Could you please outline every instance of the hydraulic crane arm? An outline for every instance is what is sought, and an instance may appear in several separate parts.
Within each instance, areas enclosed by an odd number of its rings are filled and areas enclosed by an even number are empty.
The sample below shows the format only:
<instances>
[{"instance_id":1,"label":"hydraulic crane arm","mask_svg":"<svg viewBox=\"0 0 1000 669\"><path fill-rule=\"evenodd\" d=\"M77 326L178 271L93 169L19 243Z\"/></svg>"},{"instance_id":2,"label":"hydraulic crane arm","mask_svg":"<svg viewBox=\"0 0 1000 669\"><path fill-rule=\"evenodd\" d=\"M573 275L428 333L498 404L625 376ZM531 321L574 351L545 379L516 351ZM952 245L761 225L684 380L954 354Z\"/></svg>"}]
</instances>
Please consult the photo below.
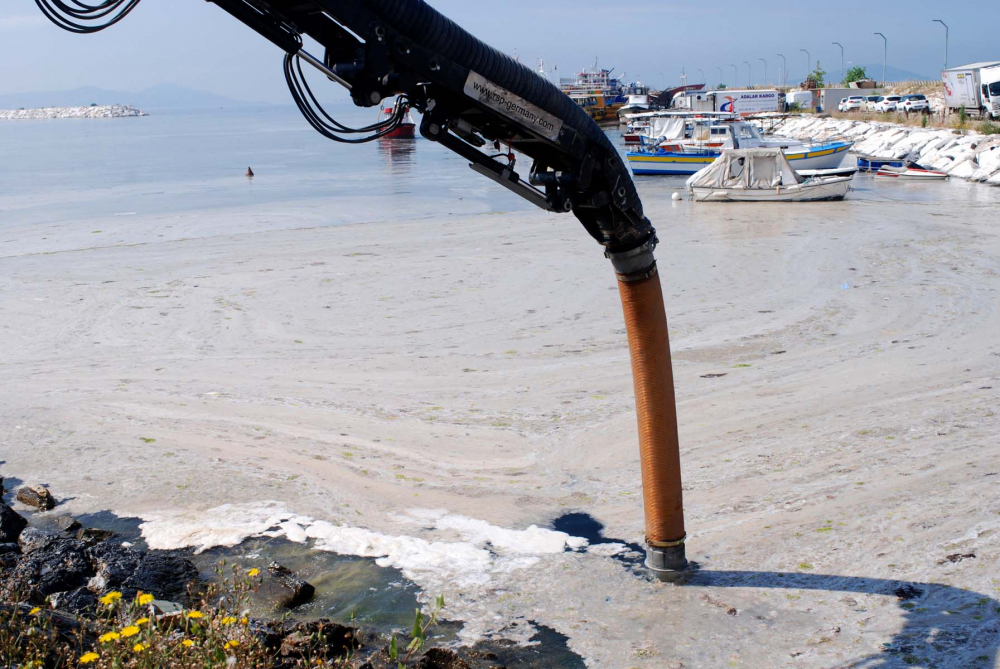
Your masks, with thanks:
<instances>
[{"instance_id":1,"label":"hydraulic crane arm","mask_svg":"<svg viewBox=\"0 0 1000 669\"><path fill-rule=\"evenodd\" d=\"M401 96L422 115L421 134L468 159L472 168L540 207L553 212L572 212L606 251L618 275L629 338L639 422L649 566L658 572L684 567L684 532L676 419L665 315L653 251L657 241L628 171L608 137L582 109L543 77L479 40L421 0L208 0L285 51L285 75L293 98L309 123L330 140L351 143L369 141L393 131L405 112L404 104L396 105L392 118L363 128L351 128L335 120L320 105L306 81L301 65L304 61L350 91L354 104L371 108L390 96ZM73 32L93 32L113 25L135 8L140 0L34 0L55 24ZM515 151L533 159L527 180L515 168ZM306 35L326 51L320 58L302 48Z\"/></svg>"}]
</instances>

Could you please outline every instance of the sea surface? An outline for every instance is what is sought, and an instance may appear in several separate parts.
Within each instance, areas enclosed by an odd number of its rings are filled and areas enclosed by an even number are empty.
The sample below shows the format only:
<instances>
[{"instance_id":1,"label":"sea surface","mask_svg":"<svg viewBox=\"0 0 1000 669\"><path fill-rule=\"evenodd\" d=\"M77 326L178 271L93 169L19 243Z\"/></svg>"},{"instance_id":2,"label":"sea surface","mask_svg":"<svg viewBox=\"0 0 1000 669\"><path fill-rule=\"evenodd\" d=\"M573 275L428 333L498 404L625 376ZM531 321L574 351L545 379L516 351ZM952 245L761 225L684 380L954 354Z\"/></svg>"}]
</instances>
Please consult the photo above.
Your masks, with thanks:
<instances>
[{"instance_id":1,"label":"sea surface","mask_svg":"<svg viewBox=\"0 0 1000 669\"><path fill-rule=\"evenodd\" d=\"M466 160L420 137L411 141L380 141L359 145L338 144L317 134L292 106L272 106L259 108L178 111L149 109L150 116L135 118L25 120L0 122L0 228L16 216L18 224L120 215L172 214L249 205L291 203L319 198L343 199L346 195L367 204L359 216L369 220L402 214L410 218L436 214L445 202L452 214L526 210L529 204L470 170ZM351 123L374 123L378 111L340 108ZM244 177L248 165L257 176L252 180ZM526 174L530 164L526 160L520 171Z\"/></svg>"}]
</instances>

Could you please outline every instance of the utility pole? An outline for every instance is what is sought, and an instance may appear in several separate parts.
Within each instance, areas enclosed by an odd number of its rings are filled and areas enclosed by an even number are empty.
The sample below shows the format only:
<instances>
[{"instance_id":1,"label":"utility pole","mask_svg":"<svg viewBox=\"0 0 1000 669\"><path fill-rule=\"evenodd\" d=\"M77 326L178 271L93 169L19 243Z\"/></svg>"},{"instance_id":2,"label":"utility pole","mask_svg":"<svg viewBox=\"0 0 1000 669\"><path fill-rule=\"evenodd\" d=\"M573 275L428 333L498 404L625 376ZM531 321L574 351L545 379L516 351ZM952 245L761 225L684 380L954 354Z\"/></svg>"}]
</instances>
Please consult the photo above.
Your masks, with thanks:
<instances>
[{"instance_id":1,"label":"utility pole","mask_svg":"<svg viewBox=\"0 0 1000 669\"><path fill-rule=\"evenodd\" d=\"M886 85L886 73L887 51L887 38L880 32L876 32L872 34L878 35L882 37L884 41L883 70L883 74L882 85L883 89Z\"/></svg>"},{"instance_id":2,"label":"utility pole","mask_svg":"<svg viewBox=\"0 0 1000 669\"><path fill-rule=\"evenodd\" d=\"M833 42L832 44L839 46L841 51L841 77L840 82L843 84L845 78L844 67L844 47L838 42Z\"/></svg>"},{"instance_id":3,"label":"utility pole","mask_svg":"<svg viewBox=\"0 0 1000 669\"><path fill-rule=\"evenodd\" d=\"M785 86L787 75L787 63L784 54L776 54L782 58L783 65L781 71L781 75L779 78L779 82L783 88Z\"/></svg>"},{"instance_id":4,"label":"utility pole","mask_svg":"<svg viewBox=\"0 0 1000 669\"><path fill-rule=\"evenodd\" d=\"M938 19L934 19L933 22L937 22L944 26L946 31L945 49L944 64L944 69L947 69L948 55L948 50L949 30L948 26L942 20Z\"/></svg>"},{"instance_id":5,"label":"utility pole","mask_svg":"<svg viewBox=\"0 0 1000 669\"><path fill-rule=\"evenodd\" d=\"M767 87L767 63L765 59L763 58L759 58L760 61L764 63L764 74L763 85Z\"/></svg>"}]
</instances>

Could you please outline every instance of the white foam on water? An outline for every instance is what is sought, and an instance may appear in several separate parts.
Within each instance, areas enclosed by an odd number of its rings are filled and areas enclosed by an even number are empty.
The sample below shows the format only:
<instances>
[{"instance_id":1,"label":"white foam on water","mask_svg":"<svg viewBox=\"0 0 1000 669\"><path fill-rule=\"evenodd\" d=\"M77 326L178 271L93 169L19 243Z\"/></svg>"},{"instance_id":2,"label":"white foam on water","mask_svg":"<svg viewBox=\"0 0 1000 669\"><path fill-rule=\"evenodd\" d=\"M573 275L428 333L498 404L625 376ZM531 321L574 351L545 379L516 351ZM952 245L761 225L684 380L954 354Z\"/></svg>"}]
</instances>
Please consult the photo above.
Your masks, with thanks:
<instances>
[{"instance_id":1,"label":"white foam on water","mask_svg":"<svg viewBox=\"0 0 1000 669\"><path fill-rule=\"evenodd\" d=\"M266 501L254 504L228 504L202 511L176 511L145 515L139 528L148 546L153 549L165 550L194 547L196 554L216 546L235 546L250 536L260 536L295 516L276 501Z\"/></svg>"}]
</instances>

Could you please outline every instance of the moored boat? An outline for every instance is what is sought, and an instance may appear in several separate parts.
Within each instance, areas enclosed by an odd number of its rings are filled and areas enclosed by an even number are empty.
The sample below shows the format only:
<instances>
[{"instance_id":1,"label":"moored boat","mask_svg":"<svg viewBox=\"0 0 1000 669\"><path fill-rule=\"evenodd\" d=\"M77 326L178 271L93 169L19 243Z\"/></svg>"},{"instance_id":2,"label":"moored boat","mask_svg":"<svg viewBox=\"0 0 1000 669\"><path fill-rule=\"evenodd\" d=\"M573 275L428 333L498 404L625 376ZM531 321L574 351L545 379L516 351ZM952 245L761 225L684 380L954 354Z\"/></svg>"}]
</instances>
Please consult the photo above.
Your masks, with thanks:
<instances>
[{"instance_id":1,"label":"moored boat","mask_svg":"<svg viewBox=\"0 0 1000 669\"><path fill-rule=\"evenodd\" d=\"M402 121L391 131L380 137L380 139L413 139L415 136L416 125L409 110L408 106L404 111ZM387 120L392 117L394 110L394 106L386 106L381 108L379 118L380 123Z\"/></svg>"},{"instance_id":2,"label":"moored boat","mask_svg":"<svg viewBox=\"0 0 1000 669\"><path fill-rule=\"evenodd\" d=\"M823 175L804 177L795 171L780 148L769 147L746 149L727 149L710 165L688 179L687 186L694 201L710 201L771 202L840 200L844 198L849 189L853 176L831 176Z\"/></svg>"},{"instance_id":3,"label":"moored boat","mask_svg":"<svg viewBox=\"0 0 1000 669\"><path fill-rule=\"evenodd\" d=\"M876 177L883 178L892 178L908 180L943 180L949 178L947 173L929 169L913 163L901 166L883 165L875 174Z\"/></svg>"}]
</instances>

